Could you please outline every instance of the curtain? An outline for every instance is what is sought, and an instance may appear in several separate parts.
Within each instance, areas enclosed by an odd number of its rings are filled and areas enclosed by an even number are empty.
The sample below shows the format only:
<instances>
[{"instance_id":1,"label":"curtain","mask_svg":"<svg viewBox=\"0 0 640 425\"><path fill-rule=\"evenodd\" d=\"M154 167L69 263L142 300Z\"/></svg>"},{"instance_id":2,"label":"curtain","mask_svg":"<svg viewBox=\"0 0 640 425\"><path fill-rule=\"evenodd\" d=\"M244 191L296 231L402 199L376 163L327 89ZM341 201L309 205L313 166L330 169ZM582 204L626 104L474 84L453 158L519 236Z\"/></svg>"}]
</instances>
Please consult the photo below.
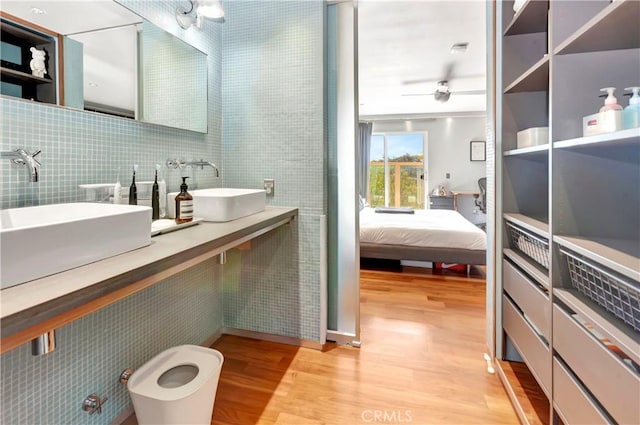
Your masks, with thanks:
<instances>
[{"instance_id":1,"label":"curtain","mask_svg":"<svg viewBox=\"0 0 640 425\"><path fill-rule=\"evenodd\" d=\"M367 194L369 182L369 174L370 152L372 130L373 122L360 122L358 126L358 137L356 151L358 167L358 192L363 199L367 199Z\"/></svg>"}]
</instances>

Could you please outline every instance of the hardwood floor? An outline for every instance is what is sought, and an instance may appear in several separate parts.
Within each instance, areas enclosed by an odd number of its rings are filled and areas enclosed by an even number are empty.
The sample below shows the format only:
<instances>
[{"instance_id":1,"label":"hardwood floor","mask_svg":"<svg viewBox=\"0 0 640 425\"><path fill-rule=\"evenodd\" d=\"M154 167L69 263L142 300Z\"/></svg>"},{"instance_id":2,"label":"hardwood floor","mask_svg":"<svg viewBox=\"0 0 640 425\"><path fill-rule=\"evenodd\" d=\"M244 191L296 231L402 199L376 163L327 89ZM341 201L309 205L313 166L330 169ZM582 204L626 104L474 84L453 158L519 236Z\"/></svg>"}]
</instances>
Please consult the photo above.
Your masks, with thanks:
<instances>
[{"instance_id":1,"label":"hardwood floor","mask_svg":"<svg viewBox=\"0 0 640 425\"><path fill-rule=\"evenodd\" d=\"M498 360L498 363L515 394L521 409L526 419L530 425L548 425L550 422L550 403L543 391L536 381L531 372L524 363Z\"/></svg>"},{"instance_id":2,"label":"hardwood floor","mask_svg":"<svg viewBox=\"0 0 640 425\"><path fill-rule=\"evenodd\" d=\"M485 283L483 278L443 274L434 275L412 272L361 271L361 348L328 344L325 350L320 351L226 335L213 345L226 356L211 424L361 424L372 423L435 424L516 424L518 420L497 376L488 374L483 356L485 349Z\"/></svg>"}]
</instances>

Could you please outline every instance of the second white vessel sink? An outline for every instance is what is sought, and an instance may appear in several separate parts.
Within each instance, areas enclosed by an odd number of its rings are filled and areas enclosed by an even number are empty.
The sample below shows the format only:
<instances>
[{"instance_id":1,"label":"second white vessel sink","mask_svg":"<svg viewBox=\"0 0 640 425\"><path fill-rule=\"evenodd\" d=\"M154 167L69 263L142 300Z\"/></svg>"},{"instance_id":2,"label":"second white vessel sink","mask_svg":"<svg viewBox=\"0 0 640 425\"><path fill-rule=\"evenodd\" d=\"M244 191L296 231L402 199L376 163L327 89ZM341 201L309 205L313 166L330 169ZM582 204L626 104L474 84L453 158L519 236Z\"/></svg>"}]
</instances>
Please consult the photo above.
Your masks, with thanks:
<instances>
[{"instance_id":1,"label":"second white vessel sink","mask_svg":"<svg viewBox=\"0 0 640 425\"><path fill-rule=\"evenodd\" d=\"M252 189L218 188L206 189L196 190L191 193L193 197L194 207L194 217L202 218L206 221L219 222L224 222L233 220L263 211L266 209L266 195L264 190Z\"/></svg>"},{"instance_id":2,"label":"second white vessel sink","mask_svg":"<svg viewBox=\"0 0 640 425\"><path fill-rule=\"evenodd\" d=\"M0 211L0 288L6 288L49 275L84 265L142 247L150 245L151 207L90 203L69 203L10 209Z\"/></svg>"}]
</instances>

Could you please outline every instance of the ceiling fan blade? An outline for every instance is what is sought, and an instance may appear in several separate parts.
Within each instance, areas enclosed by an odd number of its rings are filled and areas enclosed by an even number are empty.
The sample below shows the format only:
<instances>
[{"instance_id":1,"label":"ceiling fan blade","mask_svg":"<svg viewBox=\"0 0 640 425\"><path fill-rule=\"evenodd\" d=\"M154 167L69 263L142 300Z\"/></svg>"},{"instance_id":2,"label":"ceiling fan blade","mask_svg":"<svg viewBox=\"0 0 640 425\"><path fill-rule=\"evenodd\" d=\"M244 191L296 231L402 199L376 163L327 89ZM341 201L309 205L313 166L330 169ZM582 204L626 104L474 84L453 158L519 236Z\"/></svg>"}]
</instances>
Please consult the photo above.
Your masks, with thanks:
<instances>
[{"instance_id":1,"label":"ceiling fan blade","mask_svg":"<svg viewBox=\"0 0 640 425\"><path fill-rule=\"evenodd\" d=\"M486 90L475 90L461 91L454 90L450 91L454 94L459 95L481 95L486 94Z\"/></svg>"},{"instance_id":2,"label":"ceiling fan blade","mask_svg":"<svg viewBox=\"0 0 640 425\"><path fill-rule=\"evenodd\" d=\"M441 79L445 81L449 81L453 78L453 74L454 62L450 62L446 64L445 68L444 77Z\"/></svg>"},{"instance_id":3,"label":"ceiling fan blade","mask_svg":"<svg viewBox=\"0 0 640 425\"><path fill-rule=\"evenodd\" d=\"M486 94L486 90L478 90L460 91L452 90L450 93L453 95L482 95ZM401 95L403 96L431 96L435 94L435 92L431 92L429 93L405 93Z\"/></svg>"},{"instance_id":4,"label":"ceiling fan blade","mask_svg":"<svg viewBox=\"0 0 640 425\"><path fill-rule=\"evenodd\" d=\"M401 83L404 85L422 84L425 83L436 83L440 80L432 79L416 79L414 80L406 80Z\"/></svg>"},{"instance_id":5,"label":"ceiling fan blade","mask_svg":"<svg viewBox=\"0 0 640 425\"><path fill-rule=\"evenodd\" d=\"M402 94L402 96L431 96L435 94L432 92L430 93L412 93Z\"/></svg>"}]
</instances>

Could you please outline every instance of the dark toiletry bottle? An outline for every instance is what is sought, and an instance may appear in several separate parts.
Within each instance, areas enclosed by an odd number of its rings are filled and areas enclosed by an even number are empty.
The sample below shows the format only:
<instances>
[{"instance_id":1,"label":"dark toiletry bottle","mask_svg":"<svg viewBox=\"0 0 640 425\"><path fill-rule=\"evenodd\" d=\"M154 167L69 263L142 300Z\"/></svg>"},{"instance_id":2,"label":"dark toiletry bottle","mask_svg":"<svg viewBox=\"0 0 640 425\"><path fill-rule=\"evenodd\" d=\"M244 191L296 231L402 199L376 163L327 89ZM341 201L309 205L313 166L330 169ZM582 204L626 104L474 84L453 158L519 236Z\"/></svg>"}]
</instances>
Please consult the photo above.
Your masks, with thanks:
<instances>
[{"instance_id":1,"label":"dark toiletry bottle","mask_svg":"<svg viewBox=\"0 0 640 425\"><path fill-rule=\"evenodd\" d=\"M177 224L193 221L193 198L187 191L188 187L186 181L187 177L182 177L183 181L181 187L181 192L176 196L175 201L176 218L175 220Z\"/></svg>"},{"instance_id":2,"label":"dark toiletry bottle","mask_svg":"<svg viewBox=\"0 0 640 425\"><path fill-rule=\"evenodd\" d=\"M152 188L152 220L156 220L159 219L159 187L157 177L157 169L155 172L155 177L154 182Z\"/></svg>"},{"instance_id":3,"label":"dark toiletry bottle","mask_svg":"<svg viewBox=\"0 0 640 425\"><path fill-rule=\"evenodd\" d=\"M136 166L134 166L132 181L129 191L129 205L137 205L137 188L135 182L135 175L136 171L135 170Z\"/></svg>"}]
</instances>

